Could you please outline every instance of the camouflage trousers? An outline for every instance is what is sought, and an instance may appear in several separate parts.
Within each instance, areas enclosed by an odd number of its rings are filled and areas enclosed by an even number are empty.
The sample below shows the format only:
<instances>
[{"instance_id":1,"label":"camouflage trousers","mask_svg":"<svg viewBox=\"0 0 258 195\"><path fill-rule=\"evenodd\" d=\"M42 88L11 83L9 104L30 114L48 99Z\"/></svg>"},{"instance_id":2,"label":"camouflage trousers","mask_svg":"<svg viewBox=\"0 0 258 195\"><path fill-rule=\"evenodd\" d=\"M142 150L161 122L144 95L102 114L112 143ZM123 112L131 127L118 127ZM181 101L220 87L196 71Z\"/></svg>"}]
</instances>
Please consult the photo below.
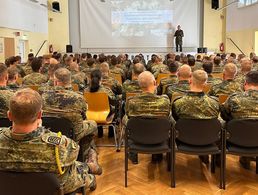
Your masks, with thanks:
<instances>
[{"instance_id":1,"label":"camouflage trousers","mask_svg":"<svg viewBox=\"0 0 258 195\"><path fill-rule=\"evenodd\" d=\"M65 194L73 192L79 188L84 186L88 187L91 183L95 181L95 176L90 174L88 174L89 168L85 163L80 163L82 162L75 161L73 165L72 165L67 169L63 175L59 176L59 180L64 189L64 192Z\"/></svg>"}]
</instances>

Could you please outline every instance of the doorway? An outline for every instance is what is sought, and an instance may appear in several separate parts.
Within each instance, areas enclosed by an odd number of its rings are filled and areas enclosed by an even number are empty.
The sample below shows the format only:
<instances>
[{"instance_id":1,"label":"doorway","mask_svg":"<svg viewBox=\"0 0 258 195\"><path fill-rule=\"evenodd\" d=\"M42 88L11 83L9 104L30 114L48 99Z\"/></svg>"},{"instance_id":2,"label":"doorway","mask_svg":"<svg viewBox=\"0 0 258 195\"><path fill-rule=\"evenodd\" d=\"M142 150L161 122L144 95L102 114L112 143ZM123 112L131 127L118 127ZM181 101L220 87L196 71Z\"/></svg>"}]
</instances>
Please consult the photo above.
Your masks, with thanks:
<instances>
[{"instance_id":1,"label":"doorway","mask_svg":"<svg viewBox=\"0 0 258 195\"><path fill-rule=\"evenodd\" d=\"M25 41L23 40L19 40L19 44L18 48L20 48L18 50L19 54L18 54L21 58L21 62L24 63L25 61Z\"/></svg>"}]
</instances>

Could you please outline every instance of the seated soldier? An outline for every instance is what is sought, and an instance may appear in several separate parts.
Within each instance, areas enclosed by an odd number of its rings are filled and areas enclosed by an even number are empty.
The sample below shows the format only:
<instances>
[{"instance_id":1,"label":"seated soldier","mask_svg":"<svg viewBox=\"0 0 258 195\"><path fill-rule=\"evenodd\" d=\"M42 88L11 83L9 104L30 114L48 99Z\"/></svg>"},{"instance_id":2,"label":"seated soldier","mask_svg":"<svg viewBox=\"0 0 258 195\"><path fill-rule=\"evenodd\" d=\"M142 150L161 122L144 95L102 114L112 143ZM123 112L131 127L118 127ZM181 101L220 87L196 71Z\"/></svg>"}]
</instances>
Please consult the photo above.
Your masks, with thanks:
<instances>
[{"instance_id":1,"label":"seated soldier","mask_svg":"<svg viewBox=\"0 0 258 195\"><path fill-rule=\"evenodd\" d=\"M73 61L70 65L70 69L72 77L72 82L73 84L77 84L79 88L79 91L85 91L83 90L87 87L88 83L88 79L85 73L84 73L79 70L79 66L78 63L74 62Z\"/></svg>"},{"instance_id":2,"label":"seated soldier","mask_svg":"<svg viewBox=\"0 0 258 195\"><path fill-rule=\"evenodd\" d=\"M221 115L224 120L227 121L234 119L247 119L251 118L254 119L258 119L258 71L252 71L248 73L247 72L244 87L245 92L236 93L231 95L221 107ZM250 158L245 157L241 157L240 162L243 167L247 169L250 169Z\"/></svg>"},{"instance_id":3,"label":"seated soldier","mask_svg":"<svg viewBox=\"0 0 258 195\"><path fill-rule=\"evenodd\" d=\"M27 86L30 85L36 85L40 86L42 84L47 82L48 80L48 78L44 75L40 73L39 72L42 66L42 60L38 58L34 58L31 63L31 67L33 72L32 73L28 75L23 78L23 85Z\"/></svg>"},{"instance_id":4,"label":"seated soldier","mask_svg":"<svg viewBox=\"0 0 258 195\"><path fill-rule=\"evenodd\" d=\"M84 158L92 170L94 170L93 174L101 174L102 172L101 168L98 164L97 158L97 154L93 138L96 131L97 130L97 126L95 121L86 120L87 105L82 95L73 91L71 85L71 75L70 71L65 68L60 68L55 71L54 80L54 87L47 91L44 91L42 95L43 101L44 116L56 116L65 118L71 121L73 125L73 129L75 134L75 141L80 144L81 150Z\"/></svg>"},{"instance_id":5,"label":"seated soldier","mask_svg":"<svg viewBox=\"0 0 258 195\"><path fill-rule=\"evenodd\" d=\"M140 117L138 116L147 117L153 117L151 118L163 117L171 119L170 101L166 95L159 96L155 94L156 88L156 82L154 77L153 74L147 71L144 71L144 72L140 74L138 78L139 84L142 90L142 93L138 95L133 97L129 97L126 103L126 114L123 119L123 124L126 125L128 118L133 117ZM135 165L136 163L137 165L138 161L137 154L131 153L130 153L129 157ZM154 154L153 159L154 160L161 160L160 155L156 156Z\"/></svg>"},{"instance_id":6,"label":"seated soldier","mask_svg":"<svg viewBox=\"0 0 258 195\"><path fill-rule=\"evenodd\" d=\"M174 92L176 92L182 94L186 93L190 88L190 82L192 71L191 72L191 67L188 65L182 65L178 70L178 83L174 84L168 85L165 91L165 92L168 96L170 100L171 99Z\"/></svg>"},{"instance_id":7,"label":"seated soldier","mask_svg":"<svg viewBox=\"0 0 258 195\"><path fill-rule=\"evenodd\" d=\"M13 92L9 89L7 87L8 76L8 72L7 68L4 64L0 64L0 118L7 118L7 113L10 99L13 94Z\"/></svg>"},{"instance_id":8,"label":"seated soldier","mask_svg":"<svg viewBox=\"0 0 258 195\"><path fill-rule=\"evenodd\" d=\"M31 63L34 58L34 54L33 53L29 53L28 55L28 59L27 62L23 68L25 73L25 75L27 75L31 73L32 73L31 64Z\"/></svg>"},{"instance_id":9,"label":"seated soldier","mask_svg":"<svg viewBox=\"0 0 258 195\"><path fill-rule=\"evenodd\" d=\"M96 68L95 59L93 58L88 58L87 60L87 64L86 68L85 68L81 71L84 72L89 79L90 77L90 75L92 71Z\"/></svg>"},{"instance_id":10,"label":"seated soldier","mask_svg":"<svg viewBox=\"0 0 258 195\"><path fill-rule=\"evenodd\" d=\"M205 94L203 90L207 82L208 76L206 72L202 70L198 70L193 72L191 80L190 91L189 91L182 97L177 98L173 103L172 106L172 111L173 117L176 121L179 119L211 119L218 118L219 114L219 104L218 99L214 97L210 97ZM209 162L208 156L200 156L201 160L205 163Z\"/></svg>"},{"instance_id":11,"label":"seated soldier","mask_svg":"<svg viewBox=\"0 0 258 195\"><path fill-rule=\"evenodd\" d=\"M10 57L8 60L8 64L5 64L9 67L14 67L18 69L18 72L20 77L24 77L26 75L22 67L23 66L18 65L18 59L14 56Z\"/></svg>"},{"instance_id":12,"label":"seated soldier","mask_svg":"<svg viewBox=\"0 0 258 195\"><path fill-rule=\"evenodd\" d=\"M217 57L214 57L213 62L213 72L216 73L222 73L223 72L223 68L221 64L221 58L219 56L215 56Z\"/></svg>"},{"instance_id":13,"label":"seated soldier","mask_svg":"<svg viewBox=\"0 0 258 195\"><path fill-rule=\"evenodd\" d=\"M166 87L169 85L174 84L178 82L177 74L179 66L178 63L172 60L167 60L167 65L169 69L170 72L170 76L167 78L162 78L160 81L160 83L157 89L157 94L160 95L164 93L165 93Z\"/></svg>"},{"instance_id":14,"label":"seated soldier","mask_svg":"<svg viewBox=\"0 0 258 195\"><path fill-rule=\"evenodd\" d=\"M118 106L118 102L116 97L115 95L110 88L106 87L101 84L101 75L102 77L100 70L96 70L98 69L91 71L91 79L89 87L88 86L85 90L85 92L89 92L93 93L98 92L103 92L107 94L108 96L110 107L110 112L108 116L108 118L113 118L115 114L116 108ZM103 135L103 129L104 128L100 127L98 129L98 137L102 137ZM109 129L109 137L113 137L113 131L111 127Z\"/></svg>"},{"instance_id":15,"label":"seated soldier","mask_svg":"<svg viewBox=\"0 0 258 195\"><path fill-rule=\"evenodd\" d=\"M203 70L208 74L208 78L207 83L213 85L215 85L223 82L222 81L220 78L214 78L212 75L213 70L213 66L212 62L208 61L207 61L203 63Z\"/></svg>"},{"instance_id":16,"label":"seated soldier","mask_svg":"<svg viewBox=\"0 0 258 195\"><path fill-rule=\"evenodd\" d=\"M250 59L248 58L242 58L240 61L240 68L241 68L237 75L236 76L235 80L243 85L245 81L245 78L246 74L252 70L252 64Z\"/></svg>"},{"instance_id":17,"label":"seated soldier","mask_svg":"<svg viewBox=\"0 0 258 195\"><path fill-rule=\"evenodd\" d=\"M7 84L8 88L15 91L19 89L20 88L17 82L18 76L19 75L18 72L17 68L13 67L9 67L11 68L8 68L8 82Z\"/></svg>"},{"instance_id":18,"label":"seated soldier","mask_svg":"<svg viewBox=\"0 0 258 195\"><path fill-rule=\"evenodd\" d=\"M123 69L119 67L119 61L117 57L113 55L111 58L110 63L110 68L109 66L110 70L110 73L113 74L117 74L121 75L122 79L122 81L125 81L126 77L126 73Z\"/></svg>"},{"instance_id":19,"label":"seated soldier","mask_svg":"<svg viewBox=\"0 0 258 195\"><path fill-rule=\"evenodd\" d=\"M110 72L108 63L106 62L104 62L100 64L100 70L102 74L102 79L101 77L102 82L101 83L102 85L111 89L116 96L117 94L117 96L122 94L122 87L121 85L117 80L110 76Z\"/></svg>"},{"instance_id":20,"label":"seated soldier","mask_svg":"<svg viewBox=\"0 0 258 195\"><path fill-rule=\"evenodd\" d=\"M60 183L64 188L64 193L69 193L73 192L79 188L85 186L93 191L96 187L96 183L95 176L90 174L91 172L90 168L86 163L82 162L76 161L80 147L72 140L66 137L50 131L45 128L40 126L42 113L42 100L40 96L37 92L30 89L23 89L16 92L10 100L10 108L8 112L8 117L12 123L12 127L8 128L2 128L0 132L0 170L3 171L28 172L46 172L55 173ZM56 159L55 152L56 147L60 155L58 160ZM53 141L50 140L57 140L57 142Z\"/></svg>"},{"instance_id":21,"label":"seated soldier","mask_svg":"<svg viewBox=\"0 0 258 195\"><path fill-rule=\"evenodd\" d=\"M213 96L217 96L217 97L222 94L229 95L236 92L241 92L243 87L240 83L234 80L237 72L237 68L235 64L231 63L229 63L225 65L223 73L223 82L219 84L212 86L209 92L209 95Z\"/></svg>"},{"instance_id":22,"label":"seated soldier","mask_svg":"<svg viewBox=\"0 0 258 195\"><path fill-rule=\"evenodd\" d=\"M126 98L126 93L141 93L142 91L139 85L138 78L139 76L144 70L145 69L143 64L139 63L135 64L133 64L132 76L131 80L126 80L123 84L123 95L122 99L125 100Z\"/></svg>"},{"instance_id":23,"label":"seated soldier","mask_svg":"<svg viewBox=\"0 0 258 195\"><path fill-rule=\"evenodd\" d=\"M160 73L169 73L169 70L167 65L163 64L162 59L162 57L160 56L156 56L154 64L152 64L151 68L151 72L152 72L155 78L156 79Z\"/></svg>"}]
</instances>

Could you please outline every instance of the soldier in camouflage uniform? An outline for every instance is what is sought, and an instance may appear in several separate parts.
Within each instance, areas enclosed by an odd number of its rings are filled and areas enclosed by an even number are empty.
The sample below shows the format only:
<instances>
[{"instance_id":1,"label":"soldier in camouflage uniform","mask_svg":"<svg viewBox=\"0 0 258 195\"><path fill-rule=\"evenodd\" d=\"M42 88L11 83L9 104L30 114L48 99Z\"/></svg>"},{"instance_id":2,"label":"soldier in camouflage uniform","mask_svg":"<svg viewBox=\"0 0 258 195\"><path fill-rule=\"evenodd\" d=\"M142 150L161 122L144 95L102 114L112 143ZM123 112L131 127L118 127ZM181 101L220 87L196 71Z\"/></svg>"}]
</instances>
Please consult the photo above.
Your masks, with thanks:
<instances>
[{"instance_id":1,"label":"soldier in camouflage uniform","mask_svg":"<svg viewBox=\"0 0 258 195\"><path fill-rule=\"evenodd\" d=\"M26 64L23 68L26 75L27 75L31 73L32 73L31 62L34 58L34 54L33 53L29 53L28 55L28 59Z\"/></svg>"},{"instance_id":2,"label":"soldier in camouflage uniform","mask_svg":"<svg viewBox=\"0 0 258 195\"><path fill-rule=\"evenodd\" d=\"M109 65L107 62L105 62L100 65L100 70L102 74L101 83L102 85L111 89L116 96L118 96L122 94L122 87L120 83L115 79L108 74L110 74Z\"/></svg>"},{"instance_id":3,"label":"soldier in camouflage uniform","mask_svg":"<svg viewBox=\"0 0 258 195\"><path fill-rule=\"evenodd\" d=\"M72 77L72 83L77 84L79 88L80 89L78 90L83 92L86 87L87 87L88 83L88 78L87 78L85 73L79 71L79 67L77 63L76 62L72 62L70 65L70 69Z\"/></svg>"},{"instance_id":4,"label":"soldier in camouflage uniform","mask_svg":"<svg viewBox=\"0 0 258 195\"><path fill-rule=\"evenodd\" d=\"M180 93L181 94L185 94L190 88L190 81L192 72L191 71L191 67L188 65L184 65L180 67L178 71L178 83L174 84L168 85L165 91L165 92L171 100L172 97L174 92Z\"/></svg>"},{"instance_id":5,"label":"soldier in camouflage uniform","mask_svg":"<svg viewBox=\"0 0 258 195\"><path fill-rule=\"evenodd\" d=\"M33 73L32 73L28 75L23 78L23 85L27 86L30 85L35 85L40 86L42 84L47 82L48 80L48 78L44 75L40 73L39 72L42 66L42 60L38 58L34 58L31 63L31 68L32 66Z\"/></svg>"},{"instance_id":6,"label":"soldier in camouflage uniform","mask_svg":"<svg viewBox=\"0 0 258 195\"><path fill-rule=\"evenodd\" d=\"M221 64L221 58L219 56L215 56L217 57L214 57L213 62L213 66L214 64L213 68L213 72L216 73L222 73L223 72L223 68Z\"/></svg>"},{"instance_id":7,"label":"soldier in camouflage uniform","mask_svg":"<svg viewBox=\"0 0 258 195\"><path fill-rule=\"evenodd\" d=\"M8 60L8 64L5 64L9 67L16 67L18 71L20 77L24 77L26 75L22 67L23 66L18 65L18 61L17 61L16 57L12 56L14 57L10 57Z\"/></svg>"},{"instance_id":8,"label":"soldier in camouflage uniform","mask_svg":"<svg viewBox=\"0 0 258 195\"><path fill-rule=\"evenodd\" d=\"M176 40L176 52L178 52L178 47L179 45L180 49L179 51L182 52L182 48L183 42L184 33L182 29L181 31L181 27L179 24L177 27L176 33L175 31L174 37L176 37L175 42Z\"/></svg>"},{"instance_id":9,"label":"soldier in camouflage uniform","mask_svg":"<svg viewBox=\"0 0 258 195\"><path fill-rule=\"evenodd\" d=\"M252 65L251 60L248 59L250 58L242 58L240 61L241 69L236 76L235 81L239 82L242 86L244 84L245 80L245 78L246 74L252 70Z\"/></svg>"},{"instance_id":10,"label":"soldier in camouflage uniform","mask_svg":"<svg viewBox=\"0 0 258 195\"><path fill-rule=\"evenodd\" d=\"M85 68L81 71L85 73L88 78L90 78L90 75L91 73L96 67L94 58L91 58L87 59L87 66L89 66Z\"/></svg>"},{"instance_id":11,"label":"soldier in camouflage uniform","mask_svg":"<svg viewBox=\"0 0 258 195\"><path fill-rule=\"evenodd\" d=\"M8 80L7 84L8 88L14 91L18 90L20 87L17 82L18 76L18 72L17 68L13 67L9 67L11 68L8 68Z\"/></svg>"},{"instance_id":12,"label":"soldier in camouflage uniform","mask_svg":"<svg viewBox=\"0 0 258 195\"><path fill-rule=\"evenodd\" d=\"M141 116L144 117L148 117L159 118L159 117L171 119L172 121L171 115L170 102L167 96L163 95L161 96L155 95L156 87L156 82L154 77L150 72L146 71L145 71L138 76L139 84L143 92L143 93L133 97L129 97L126 103L126 114L123 119L124 129L127 123L129 117L137 117ZM132 153L130 155L130 159L132 160L134 164L138 163L137 155Z\"/></svg>"},{"instance_id":13,"label":"soldier in camouflage uniform","mask_svg":"<svg viewBox=\"0 0 258 195\"><path fill-rule=\"evenodd\" d=\"M209 95L213 96L217 96L217 97L221 94L229 95L236 92L242 91L243 86L239 82L235 81L234 80L237 72L237 68L235 64L231 63L227 64L226 64L224 69L223 76L223 82L219 84L212 86L211 90L209 91Z\"/></svg>"},{"instance_id":14,"label":"soldier in camouflage uniform","mask_svg":"<svg viewBox=\"0 0 258 195\"><path fill-rule=\"evenodd\" d=\"M6 87L8 78L8 73L7 68L4 64L0 64L0 118L5 118L7 117L7 113L10 99L13 95L13 92Z\"/></svg>"},{"instance_id":15,"label":"soldier in camouflage uniform","mask_svg":"<svg viewBox=\"0 0 258 195\"><path fill-rule=\"evenodd\" d=\"M96 187L95 175L90 174L91 171L86 163L76 161L80 147L72 140L64 136L59 135L48 130L43 127L40 127L42 111L42 99L38 93L30 89L22 89L24 90L17 91L10 101L10 109L8 115L9 119L13 122L13 127L9 128L2 128L0 132L0 170L3 171L30 172L46 172L55 173L61 185L64 189L64 193L69 193L73 192L79 188L85 186L93 191ZM60 156L56 159L55 149L57 148ZM57 169L59 165L61 169Z\"/></svg>"},{"instance_id":16,"label":"soldier in camouflage uniform","mask_svg":"<svg viewBox=\"0 0 258 195\"><path fill-rule=\"evenodd\" d=\"M95 133L97 129L97 126L95 121L86 120L87 105L82 95L73 91L71 85L71 75L70 71L64 68L59 68L55 73L54 87L48 91L44 91L42 95L43 100L43 104L44 116L56 116L65 118L71 121L73 125L73 129L75 134L75 141L80 144L84 159L88 159L86 161L91 167L91 169L96 169L96 174L101 174L102 170L97 161L97 155L93 138Z\"/></svg>"},{"instance_id":17,"label":"soldier in camouflage uniform","mask_svg":"<svg viewBox=\"0 0 258 195\"><path fill-rule=\"evenodd\" d=\"M144 71L144 67L143 64L139 63L135 64L133 66L132 76L132 80L126 80L123 84L123 92L122 99L125 100L126 98L126 93L141 93L142 91L139 85L138 78L139 75Z\"/></svg>"},{"instance_id":18,"label":"soldier in camouflage uniform","mask_svg":"<svg viewBox=\"0 0 258 195\"><path fill-rule=\"evenodd\" d=\"M160 73L169 73L169 71L168 66L162 63L162 58L161 56L157 56L155 59L155 61L152 65L151 67L151 71L155 78L157 78Z\"/></svg>"},{"instance_id":19,"label":"soldier in camouflage uniform","mask_svg":"<svg viewBox=\"0 0 258 195\"><path fill-rule=\"evenodd\" d=\"M168 60L167 62L167 66L168 66L170 72L170 76L167 78L162 78L160 81L160 83L157 89L157 94L159 95L164 94L166 89L168 85L176 84L178 82L177 73L179 67L178 63L172 60Z\"/></svg>"},{"instance_id":20,"label":"soldier in camouflage uniform","mask_svg":"<svg viewBox=\"0 0 258 195\"><path fill-rule=\"evenodd\" d=\"M212 73L213 69L213 65L212 62L208 61L206 62L204 62L203 65L203 70L208 74L208 78L207 83L213 86L214 85L222 83L222 79L218 78L213 78Z\"/></svg>"},{"instance_id":21,"label":"soldier in camouflage uniform","mask_svg":"<svg viewBox=\"0 0 258 195\"><path fill-rule=\"evenodd\" d=\"M81 57L81 61L79 65L80 69L81 70L82 70L88 67L87 62L87 54L86 53L82 53Z\"/></svg>"},{"instance_id":22,"label":"soldier in camouflage uniform","mask_svg":"<svg viewBox=\"0 0 258 195\"><path fill-rule=\"evenodd\" d=\"M234 119L258 119L258 71L252 71L248 73L247 73L245 82L244 86L245 92L235 93L230 96L222 106L221 109L221 115L224 120L227 121ZM241 165L246 169L250 169L250 158L246 157L241 157L240 160Z\"/></svg>"},{"instance_id":23,"label":"soldier in camouflage uniform","mask_svg":"<svg viewBox=\"0 0 258 195\"><path fill-rule=\"evenodd\" d=\"M218 118L219 114L219 103L217 98L207 96L203 91L204 88L207 82L208 76L206 72L202 70L198 70L194 72L193 73L191 83L190 91L187 92L185 96L177 98L173 103L172 108L173 117L175 120L182 119L211 119ZM202 162L206 163L207 165L209 162L209 157L207 156L199 156Z\"/></svg>"},{"instance_id":24,"label":"soldier in camouflage uniform","mask_svg":"<svg viewBox=\"0 0 258 195\"><path fill-rule=\"evenodd\" d=\"M121 75L123 83L125 81L126 77L126 72L121 68L117 66L119 66L118 62L119 62L117 57L116 56L112 56L111 59L110 64L110 68L109 66L110 70L110 73L113 74L117 74Z\"/></svg>"}]
</instances>

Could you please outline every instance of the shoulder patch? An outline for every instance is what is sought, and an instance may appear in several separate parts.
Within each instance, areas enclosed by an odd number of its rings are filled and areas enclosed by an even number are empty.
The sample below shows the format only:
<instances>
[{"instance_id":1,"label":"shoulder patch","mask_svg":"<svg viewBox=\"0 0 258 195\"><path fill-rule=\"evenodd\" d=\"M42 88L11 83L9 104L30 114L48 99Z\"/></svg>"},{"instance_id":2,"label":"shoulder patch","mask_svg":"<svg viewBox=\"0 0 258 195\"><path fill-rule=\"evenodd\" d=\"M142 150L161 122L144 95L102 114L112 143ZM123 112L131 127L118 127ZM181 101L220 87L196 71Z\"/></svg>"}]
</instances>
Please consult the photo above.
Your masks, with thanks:
<instances>
[{"instance_id":1,"label":"shoulder patch","mask_svg":"<svg viewBox=\"0 0 258 195\"><path fill-rule=\"evenodd\" d=\"M46 134L42 136L42 140L47 143L53 145L60 145L62 137L58 137L58 136L52 133L47 133L49 134Z\"/></svg>"}]
</instances>

